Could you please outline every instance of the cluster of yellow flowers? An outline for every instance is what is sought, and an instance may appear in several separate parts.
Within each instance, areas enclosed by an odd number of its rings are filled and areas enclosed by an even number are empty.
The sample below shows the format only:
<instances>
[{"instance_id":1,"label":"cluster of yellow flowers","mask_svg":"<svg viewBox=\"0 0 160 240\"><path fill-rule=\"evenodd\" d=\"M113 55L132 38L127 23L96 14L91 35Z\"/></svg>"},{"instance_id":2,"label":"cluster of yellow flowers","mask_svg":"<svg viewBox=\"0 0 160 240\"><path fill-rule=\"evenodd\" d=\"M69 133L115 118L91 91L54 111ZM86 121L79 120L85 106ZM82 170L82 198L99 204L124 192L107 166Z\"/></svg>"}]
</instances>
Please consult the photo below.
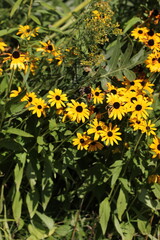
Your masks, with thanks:
<instances>
[{"instance_id":1,"label":"cluster of yellow flowers","mask_svg":"<svg viewBox=\"0 0 160 240\"><path fill-rule=\"evenodd\" d=\"M131 36L135 37L133 38L140 40L138 41L144 43L146 47L152 51L153 52L149 53L147 58L145 62L146 63L146 67L150 69L151 72L160 72L160 33L146 27L137 27L132 31Z\"/></svg>"},{"instance_id":2,"label":"cluster of yellow flowers","mask_svg":"<svg viewBox=\"0 0 160 240\"><path fill-rule=\"evenodd\" d=\"M3 71L3 67L4 63L10 63L10 69L15 69L22 70L26 73L29 67L32 73L35 74L35 71L38 67L39 62L41 58L42 57L46 57L47 61L51 62L55 61L56 65L61 65L63 58L61 51L55 47L55 46L49 39L46 43L41 41L38 43L42 46L38 47L35 47L35 49L33 44L33 50L37 51L35 52L40 52L42 53L41 57L35 57L34 54L29 54L29 52L22 52L19 48L15 50L11 53L7 51L7 45L4 41L0 41L0 48L1 56L4 57L0 66L0 75L1 75ZM38 35L39 27L33 28L32 28L28 25L23 26L21 25L19 26L19 30L16 34L20 36L20 38L24 40L28 41L32 40L30 39Z\"/></svg>"},{"instance_id":3,"label":"cluster of yellow flowers","mask_svg":"<svg viewBox=\"0 0 160 240\"><path fill-rule=\"evenodd\" d=\"M145 136L154 136L153 142L150 147L154 153L153 158L160 155L160 140L156 135L156 129L155 124L149 118L149 114L148 110L152 110L153 97L152 96L154 84L150 83L147 79L137 79L131 82L126 79L122 82L122 87L116 87L110 83L107 83L107 90L103 91L100 87L93 88L89 87L84 87L81 98L82 97L83 101L79 101L72 99L68 102L68 96L59 89L49 90L47 97L49 99L47 104L42 98L38 98L34 92L27 93L20 101L27 101L26 107L40 118L42 115L46 116L46 109L54 106L57 114L61 117L62 122L70 121L78 123L86 123L87 128L84 133L77 132L77 137L73 139L73 144L80 150L87 149L85 150L92 151L101 150L104 145L99 140L108 145L112 146L122 140L120 129L117 124L113 125L110 120L122 121L124 117L129 120L130 125L134 132L138 130L147 135ZM22 91L19 86L18 90L12 90L10 97L15 97Z\"/></svg>"}]
</instances>

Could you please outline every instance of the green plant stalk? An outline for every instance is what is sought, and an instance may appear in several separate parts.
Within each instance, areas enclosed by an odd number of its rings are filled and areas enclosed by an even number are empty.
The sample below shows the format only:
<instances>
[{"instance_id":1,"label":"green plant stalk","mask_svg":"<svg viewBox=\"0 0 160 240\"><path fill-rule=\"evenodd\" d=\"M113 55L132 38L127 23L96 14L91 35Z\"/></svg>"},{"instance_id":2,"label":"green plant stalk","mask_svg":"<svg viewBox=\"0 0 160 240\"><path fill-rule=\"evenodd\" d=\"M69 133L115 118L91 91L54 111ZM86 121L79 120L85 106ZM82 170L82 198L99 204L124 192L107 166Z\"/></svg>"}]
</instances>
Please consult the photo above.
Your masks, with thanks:
<instances>
[{"instance_id":1,"label":"green plant stalk","mask_svg":"<svg viewBox=\"0 0 160 240\"><path fill-rule=\"evenodd\" d=\"M30 3L28 11L28 16L27 17L29 18L31 14L32 4L33 6L33 0L30 0Z\"/></svg>"},{"instance_id":2,"label":"green plant stalk","mask_svg":"<svg viewBox=\"0 0 160 240\"><path fill-rule=\"evenodd\" d=\"M63 24L74 15L72 15L73 12L77 12L81 10L91 2L91 0L85 0L84 2L80 4L71 12L70 12L65 16L61 19L57 21L57 22L52 25L52 27L58 28L59 27Z\"/></svg>"},{"instance_id":3,"label":"green plant stalk","mask_svg":"<svg viewBox=\"0 0 160 240\"><path fill-rule=\"evenodd\" d=\"M9 93L10 93L13 81L13 78L15 70L13 69L12 68L11 75L9 81L8 87L7 94L6 94L8 98Z\"/></svg>"}]
</instances>

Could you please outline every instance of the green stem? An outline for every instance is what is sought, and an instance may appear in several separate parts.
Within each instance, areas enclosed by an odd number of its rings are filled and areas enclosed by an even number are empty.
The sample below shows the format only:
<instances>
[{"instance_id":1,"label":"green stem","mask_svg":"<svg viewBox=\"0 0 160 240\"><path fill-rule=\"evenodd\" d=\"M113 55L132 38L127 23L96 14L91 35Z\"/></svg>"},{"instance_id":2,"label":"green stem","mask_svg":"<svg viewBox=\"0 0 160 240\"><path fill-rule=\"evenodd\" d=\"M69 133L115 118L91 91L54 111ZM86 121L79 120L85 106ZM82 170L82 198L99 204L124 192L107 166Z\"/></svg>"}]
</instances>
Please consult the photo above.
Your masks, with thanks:
<instances>
[{"instance_id":1,"label":"green stem","mask_svg":"<svg viewBox=\"0 0 160 240\"><path fill-rule=\"evenodd\" d=\"M7 94L6 94L8 98L9 93L10 93L13 81L13 78L15 70L13 69L12 68L11 75L9 81L8 87Z\"/></svg>"},{"instance_id":2,"label":"green stem","mask_svg":"<svg viewBox=\"0 0 160 240\"><path fill-rule=\"evenodd\" d=\"M54 23L52 27L53 27L57 28L63 24L70 18L74 15L72 15L73 12L77 12L81 10L91 2L91 0L86 0L80 4L71 12L70 12L65 16L61 19L59 20L55 23Z\"/></svg>"},{"instance_id":3,"label":"green stem","mask_svg":"<svg viewBox=\"0 0 160 240\"><path fill-rule=\"evenodd\" d=\"M32 4L33 6L33 0L30 0L30 3L28 11L28 16L27 17L29 18L31 14Z\"/></svg>"},{"instance_id":4,"label":"green stem","mask_svg":"<svg viewBox=\"0 0 160 240\"><path fill-rule=\"evenodd\" d=\"M134 151L135 153L136 151L138 146L143 135L143 134L142 132L135 146Z\"/></svg>"}]
</instances>

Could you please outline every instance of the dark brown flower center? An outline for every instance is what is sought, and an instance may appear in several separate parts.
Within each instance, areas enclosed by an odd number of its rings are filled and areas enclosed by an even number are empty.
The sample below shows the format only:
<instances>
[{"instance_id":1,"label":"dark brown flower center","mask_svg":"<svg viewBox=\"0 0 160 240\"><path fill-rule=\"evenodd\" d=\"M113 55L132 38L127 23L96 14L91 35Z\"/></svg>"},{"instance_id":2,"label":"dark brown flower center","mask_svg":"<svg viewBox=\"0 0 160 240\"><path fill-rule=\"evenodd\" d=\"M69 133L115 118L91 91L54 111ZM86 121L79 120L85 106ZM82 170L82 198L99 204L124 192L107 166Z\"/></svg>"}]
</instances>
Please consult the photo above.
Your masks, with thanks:
<instances>
[{"instance_id":1,"label":"dark brown flower center","mask_svg":"<svg viewBox=\"0 0 160 240\"><path fill-rule=\"evenodd\" d=\"M32 30L28 29L25 31L29 33L29 32Z\"/></svg>"},{"instance_id":2,"label":"dark brown flower center","mask_svg":"<svg viewBox=\"0 0 160 240\"><path fill-rule=\"evenodd\" d=\"M12 54L12 57L15 58L19 58L20 57L20 53L18 51L14 51Z\"/></svg>"},{"instance_id":3,"label":"dark brown flower center","mask_svg":"<svg viewBox=\"0 0 160 240\"><path fill-rule=\"evenodd\" d=\"M153 46L154 44L154 40L152 39L151 38L148 42L149 47L150 46Z\"/></svg>"},{"instance_id":4,"label":"dark brown flower center","mask_svg":"<svg viewBox=\"0 0 160 240\"><path fill-rule=\"evenodd\" d=\"M135 109L136 111L140 111L142 108L143 107L139 104L138 104Z\"/></svg>"},{"instance_id":5,"label":"dark brown flower center","mask_svg":"<svg viewBox=\"0 0 160 240\"><path fill-rule=\"evenodd\" d=\"M139 30L138 33L141 34L144 32L141 30Z\"/></svg>"},{"instance_id":6,"label":"dark brown flower center","mask_svg":"<svg viewBox=\"0 0 160 240\"><path fill-rule=\"evenodd\" d=\"M98 130L96 131L102 130L101 126L97 126L96 130Z\"/></svg>"},{"instance_id":7,"label":"dark brown flower center","mask_svg":"<svg viewBox=\"0 0 160 240\"><path fill-rule=\"evenodd\" d=\"M113 105L114 108L117 109L120 107L120 103L119 102L115 102Z\"/></svg>"},{"instance_id":8,"label":"dark brown flower center","mask_svg":"<svg viewBox=\"0 0 160 240\"><path fill-rule=\"evenodd\" d=\"M115 89L112 89L111 92L112 93L115 95L117 92Z\"/></svg>"},{"instance_id":9,"label":"dark brown flower center","mask_svg":"<svg viewBox=\"0 0 160 240\"><path fill-rule=\"evenodd\" d=\"M58 94L55 98L56 100L60 100L60 96Z\"/></svg>"},{"instance_id":10,"label":"dark brown flower center","mask_svg":"<svg viewBox=\"0 0 160 240\"><path fill-rule=\"evenodd\" d=\"M80 140L81 145L82 144L86 141L82 138Z\"/></svg>"},{"instance_id":11,"label":"dark brown flower center","mask_svg":"<svg viewBox=\"0 0 160 240\"><path fill-rule=\"evenodd\" d=\"M28 97L28 102L32 102L33 98L32 100L32 97Z\"/></svg>"},{"instance_id":12,"label":"dark brown flower center","mask_svg":"<svg viewBox=\"0 0 160 240\"><path fill-rule=\"evenodd\" d=\"M149 131L150 129L149 125L148 127L147 125L146 130Z\"/></svg>"},{"instance_id":13,"label":"dark brown flower center","mask_svg":"<svg viewBox=\"0 0 160 240\"><path fill-rule=\"evenodd\" d=\"M95 144L96 146L96 142L94 141L90 144L94 146Z\"/></svg>"},{"instance_id":14,"label":"dark brown flower center","mask_svg":"<svg viewBox=\"0 0 160 240\"><path fill-rule=\"evenodd\" d=\"M146 81L142 81L141 84L143 87L146 85Z\"/></svg>"},{"instance_id":15,"label":"dark brown flower center","mask_svg":"<svg viewBox=\"0 0 160 240\"><path fill-rule=\"evenodd\" d=\"M152 58L152 62L153 62L158 59L155 58Z\"/></svg>"},{"instance_id":16,"label":"dark brown flower center","mask_svg":"<svg viewBox=\"0 0 160 240\"><path fill-rule=\"evenodd\" d=\"M158 58L158 62L160 63L160 58Z\"/></svg>"},{"instance_id":17,"label":"dark brown flower center","mask_svg":"<svg viewBox=\"0 0 160 240\"><path fill-rule=\"evenodd\" d=\"M137 98L136 97L132 97L131 100L132 104L134 101L137 101Z\"/></svg>"},{"instance_id":18,"label":"dark brown flower center","mask_svg":"<svg viewBox=\"0 0 160 240\"><path fill-rule=\"evenodd\" d=\"M136 123L139 124L142 122L138 120L137 119Z\"/></svg>"},{"instance_id":19,"label":"dark brown flower center","mask_svg":"<svg viewBox=\"0 0 160 240\"><path fill-rule=\"evenodd\" d=\"M95 92L95 95L98 96L99 96L100 93L99 92Z\"/></svg>"},{"instance_id":20,"label":"dark brown flower center","mask_svg":"<svg viewBox=\"0 0 160 240\"><path fill-rule=\"evenodd\" d=\"M52 51L53 50L53 46L52 45L48 45L48 48L47 46L48 50Z\"/></svg>"},{"instance_id":21,"label":"dark brown flower center","mask_svg":"<svg viewBox=\"0 0 160 240\"><path fill-rule=\"evenodd\" d=\"M157 147L158 150L160 150L160 144L158 144Z\"/></svg>"},{"instance_id":22,"label":"dark brown flower center","mask_svg":"<svg viewBox=\"0 0 160 240\"><path fill-rule=\"evenodd\" d=\"M154 35L154 31L153 30L149 30L147 34L150 36L153 36Z\"/></svg>"},{"instance_id":23,"label":"dark brown flower center","mask_svg":"<svg viewBox=\"0 0 160 240\"><path fill-rule=\"evenodd\" d=\"M37 106L38 109L42 109L42 106L40 105Z\"/></svg>"},{"instance_id":24,"label":"dark brown flower center","mask_svg":"<svg viewBox=\"0 0 160 240\"><path fill-rule=\"evenodd\" d=\"M133 81L129 83L131 84L129 85L134 86L135 83Z\"/></svg>"},{"instance_id":25,"label":"dark brown flower center","mask_svg":"<svg viewBox=\"0 0 160 240\"><path fill-rule=\"evenodd\" d=\"M83 110L82 106L77 106L76 109L77 112L81 113Z\"/></svg>"},{"instance_id":26,"label":"dark brown flower center","mask_svg":"<svg viewBox=\"0 0 160 240\"><path fill-rule=\"evenodd\" d=\"M91 93L91 88L89 87L85 87L84 90L85 93L87 94Z\"/></svg>"},{"instance_id":27,"label":"dark brown flower center","mask_svg":"<svg viewBox=\"0 0 160 240\"><path fill-rule=\"evenodd\" d=\"M112 131L108 131L107 135L109 136L107 137L112 137L113 135Z\"/></svg>"}]
</instances>

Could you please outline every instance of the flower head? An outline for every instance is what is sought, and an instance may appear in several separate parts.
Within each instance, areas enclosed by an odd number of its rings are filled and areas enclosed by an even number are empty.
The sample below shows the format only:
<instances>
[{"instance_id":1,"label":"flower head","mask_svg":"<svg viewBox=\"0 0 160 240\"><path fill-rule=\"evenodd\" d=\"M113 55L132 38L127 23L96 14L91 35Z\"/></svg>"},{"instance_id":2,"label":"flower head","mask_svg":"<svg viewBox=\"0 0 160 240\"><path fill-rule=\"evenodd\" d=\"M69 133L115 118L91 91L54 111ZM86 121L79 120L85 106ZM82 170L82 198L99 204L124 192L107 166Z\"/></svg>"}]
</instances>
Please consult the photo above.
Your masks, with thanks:
<instances>
[{"instance_id":1,"label":"flower head","mask_svg":"<svg viewBox=\"0 0 160 240\"><path fill-rule=\"evenodd\" d=\"M87 131L88 134L91 135L89 134L94 134L94 139L95 141L99 139L101 133L101 129L102 131L106 126L104 122L100 121L98 123L98 119L96 118L94 119L92 124L89 124L90 127Z\"/></svg>"},{"instance_id":2,"label":"flower head","mask_svg":"<svg viewBox=\"0 0 160 240\"><path fill-rule=\"evenodd\" d=\"M25 39L30 40L31 37L36 37L38 34L39 27L34 28L30 28L32 27L28 25L22 26L21 24L19 27L19 32L18 30L17 35L21 35L19 36L23 39L27 38Z\"/></svg>"},{"instance_id":3,"label":"flower head","mask_svg":"<svg viewBox=\"0 0 160 240\"><path fill-rule=\"evenodd\" d=\"M153 142L150 146L150 147L154 153L155 154L151 157L154 158L155 158L157 155L159 159L160 157L160 138L156 137L153 139Z\"/></svg>"},{"instance_id":4,"label":"flower head","mask_svg":"<svg viewBox=\"0 0 160 240\"><path fill-rule=\"evenodd\" d=\"M119 143L117 142L122 140L121 137L118 136L122 134L119 131L119 129L116 124L112 129L112 123L109 123L109 126L105 126L107 127L103 130L101 132L102 141L105 141L106 142L106 146L107 145L111 144L113 146L114 143L118 144Z\"/></svg>"},{"instance_id":5,"label":"flower head","mask_svg":"<svg viewBox=\"0 0 160 240\"><path fill-rule=\"evenodd\" d=\"M82 122L85 122L86 118L88 119L89 117L89 109L88 111L87 106L86 104L82 102L81 103L74 101L76 100L71 100L71 103L67 103L68 108L65 110L68 112L69 116L72 116L72 120L71 118L72 121L77 121L79 124L82 120Z\"/></svg>"},{"instance_id":6,"label":"flower head","mask_svg":"<svg viewBox=\"0 0 160 240\"><path fill-rule=\"evenodd\" d=\"M95 89L92 88L91 91L94 104L102 104L104 99L104 95L106 94L102 93L102 89L101 91L98 87Z\"/></svg>"},{"instance_id":7,"label":"flower head","mask_svg":"<svg viewBox=\"0 0 160 240\"><path fill-rule=\"evenodd\" d=\"M82 133L77 133L77 138L74 138L73 141L73 145L76 146L77 144L77 149L79 150L83 150L83 149L87 150L89 146L90 142L90 137L85 134L87 133L80 134Z\"/></svg>"},{"instance_id":8,"label":"flower head","mask_svg":"<svg viewBox=\"0 0 160 240\"><path fill-rule=\"evenodd\" d=\"M11 60L10 69L14 69L14 70L18 68L19 70L23 70L21 69L25 70L25 64L24 66L25 59L25 55L21 53L17 50L15 50L12 54L8 53L6 54L9 55L8 57L4 58L3 62L5 62L9 60Z\"/></svg>"},{"instance_id":9,"label":"flower head","mask_svg":"<svg viewBox=\"0 0 160 240\"><path fill-rule=\"evenodd\" d=\"M48 101L51 105L52 106L56 105L57 110L58 109L62 107L62 106L65 107L65 103L63 102L68 101L66 94L62 94L62 90L58 89L54 89L54 91L49 91L49 95L47 95L47 98L50 98Z\"/></svg>"},{"instance_id":10,"label":"flower head","mask_svg":"<svg viewBox=\"0 0 160 240\"><path fill-rule=\"evenodd\" d=\"M22 91L21 87L18 87L18 90L12 90L10 94L10 97L17 97L20 93Z\"/></svg>"},{"instance_id":11,"label":"flower head","mask_svg":"<svg viewBox=\"0 0 160 240\"><path fill-rule=\"evenodd\" d=\"M37 114L38 119L40 116L41 118L42 113L45 117L46 116L45 109L48 108L49 108L49 107L42 98L35 98L33 102L32 101L32 105L33 106L29 107L30 112L31 110L33 114Z\"/></svg>"}]
</instances>

